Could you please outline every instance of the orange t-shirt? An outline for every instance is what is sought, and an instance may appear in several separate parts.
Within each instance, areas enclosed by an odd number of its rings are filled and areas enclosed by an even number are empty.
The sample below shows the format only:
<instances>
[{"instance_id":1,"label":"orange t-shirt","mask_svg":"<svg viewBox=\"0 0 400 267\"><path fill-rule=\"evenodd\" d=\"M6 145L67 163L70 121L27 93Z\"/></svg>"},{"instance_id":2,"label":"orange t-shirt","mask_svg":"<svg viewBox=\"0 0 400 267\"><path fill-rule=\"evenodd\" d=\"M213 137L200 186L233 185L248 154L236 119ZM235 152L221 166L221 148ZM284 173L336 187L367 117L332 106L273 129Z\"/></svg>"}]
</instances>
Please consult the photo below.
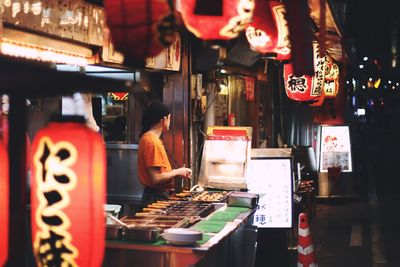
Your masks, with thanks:
<instances>
[{"instance_id":1,"label":"orange t-shirt","mask_svg":"<svg viewBox=\"0 0 400 267\"><path fill-rule=\"evenodd\" d=\"M173 188L173 181L160 185L156 185L153 183L148 170L151 167L156 167L160 168L160 172L167 172L172 170L169 160L162 142L159 138L150 133L146 133L141 137L139 142L138 157L138 173L140 182L145 186L152 188L169 189Z\"/></svg>"}]
</instances>

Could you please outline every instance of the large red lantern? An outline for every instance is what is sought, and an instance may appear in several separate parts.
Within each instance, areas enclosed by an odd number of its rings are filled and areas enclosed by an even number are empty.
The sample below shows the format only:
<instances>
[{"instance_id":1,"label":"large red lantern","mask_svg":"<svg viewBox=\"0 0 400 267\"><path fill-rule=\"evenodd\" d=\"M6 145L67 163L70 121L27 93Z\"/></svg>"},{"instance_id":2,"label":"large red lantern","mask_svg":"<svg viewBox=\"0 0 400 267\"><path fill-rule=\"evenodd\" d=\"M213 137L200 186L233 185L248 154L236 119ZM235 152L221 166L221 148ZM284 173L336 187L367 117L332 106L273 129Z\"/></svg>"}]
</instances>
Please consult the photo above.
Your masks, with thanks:
<instances>
[{"instance_id":1,"label":"large red lantern","mask_svg":"<svg viewBox=\"0 0 400 267\"><path fill-rule=\"evenodd\" d=\"M254 7L255 0L181 0L181 8L182 18L186 28L190 31L197 37L204 40L228 40L237 37L241 31L243 31L253 17Z\"/></svg>"},{"instance_id":2,"label":"large red lantern","mask_svg":"<svg viewBox=\"0 0 400 267\"><path fill-rule=\"evenodd\" d=\"M6 261L8 253L8 238L9 216L9 166L8 155L6 147L1 137L0 138L0 266L4 265Z\"/></svg>"},{"instance_id":3,"label":"large red lantern","mask_svg":"<svg viewBox=\"0 0 400 267\"><path fill-rule=\"evenodd\" d=\"M125 62L132 63L138 62L143 63L145 58L158 55L162 50L172 44L177 35L176 14L173 10L173 7L168 4L168 0L147 1L145 0L105 0L104 3L107 23L109 27L112 41L116 49L124 54Z\"/></svg>"},{"instance_id":4,"label":"large red lantern","mask_svg":"<svg viewBox=\"0 0 400 267\"><path fill-rule=\"evenodd\" d=\"M286 19L285 18L285 8L283 4L276 1L258 0L256 3L253 21L249 25L246 29L246 36L252 49L262 54L270 54L275 56L277 60L286 60L290 59L290 51L291 53L289 38L289 33Z\"/></svg>"},{"instance_id":5,"label":"large red lantern","mask_svg":"<svg viewBox=\"0 0 400 267\"><path fill-rule=\"evenodd\" d=\"M105 178L105 147L99 134L86 127L84 118L79 116L65 116L52 121L48 126L37 133L32 148L33 157L32 164L32 184L31 191L32 213L32 235L33 249L38 266L101 266L104 253L105 225L105 218L103 206L105 202L106 187Z\"/></svg>"},{"instance_id":6,"label":"large red lantern","mask_svg":"<svg viewBox=\"0 0 400 267\"><path fill-rule=\"evenodd\" d=\"M289 98L296 101L307 102L316 102L323 93L324 80L325 70L325 57L321 58L319 55L319 48L317 43L314 43L314 68L315 72L313 76L307 75L303 75L299 77L295 76L294 73L292 64L285 64L284 69L284 76L286 93Z\"/></svg>"}]
</instances>

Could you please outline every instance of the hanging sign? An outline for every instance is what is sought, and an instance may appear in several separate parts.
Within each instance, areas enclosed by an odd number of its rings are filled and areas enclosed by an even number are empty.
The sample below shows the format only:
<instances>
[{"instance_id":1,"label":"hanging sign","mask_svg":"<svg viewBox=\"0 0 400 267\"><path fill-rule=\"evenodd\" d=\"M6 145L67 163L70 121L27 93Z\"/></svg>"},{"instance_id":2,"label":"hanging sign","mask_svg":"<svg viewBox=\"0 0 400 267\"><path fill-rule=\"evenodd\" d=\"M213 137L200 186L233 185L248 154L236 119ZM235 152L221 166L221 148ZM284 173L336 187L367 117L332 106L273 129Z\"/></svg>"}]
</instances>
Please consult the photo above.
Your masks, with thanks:
<instances>
[{"instance_id":1,"label":"hanging sign","mask_svg":"<svg viewBox=\"0 0 400 267\"><path fill-rule=\"evenodd\" d=\"M338 65L334 63L332 59L327 55L326 58L326 68L324 86L324 94L326 98L335 98L338 93L339 89L339 69Z\"/></svg>"},{"instance_id":2,"label":"hanging sign","mask_svg":"<svg viewBox=\"0 0 400 267\"><path fill-rule=\"evenodd\" d=\"M317 43L313 43L314 53L314 69L315 71L314 76L307 75L303 75L299 77L294 75L293 68L292 64L285 64L284 69L285 90L288 97L293 100L307 102L312 101L316 101L323 94L323 90L325 71L325 57L321 58L319 55L319 48Z\"/></svg>"},{"instance_id":3,"label":"hanging sign","mask_svg":"<svg viewBox=\"0 0 400 267\"><path fill-rule=\"evenodd\" d=\"M8 234L9 222L9 168L8 153L4 142L0 136L0 266L4 266L7 259L8 251L8 238L9 238ZM1 117L1 111L0 114Z\"/></svg>"},{"instance_id":4,"label":"hanging sign","mask_svg":"<svg viewBox=\"0 0 400 267\"><path fill-rule=\"evenodd\" d=\"M181 9L183 21L187 29L197 37L204 40L228 40L237 37L241 31L243 31L252 19L255 5L253 0L181 0Z\"/></svg>"},{"instance_id":5,"label":"hanging sign","mask_svg":"<svg viewBox=\"0 0 400 267\"><path fill-rule=\"evenodd\" d=\"M4 22L34 31L38 31L46 34L98 46L102 46L103 42L104 12L103 8L83 0L34 0L27 1L13 0L3 0L3 16Z\"/></svg>"},{"instance_id":6,"label":"hanging sign","mask_svg":"<svg viewBox=\"0 0 400 267\"><path fill-rule=\"evenodd\" d=\"M254 95L255 79L252 77L246 76L245 79L245 84L246 100L249 101L254 101Z\"/></svg>"},{"instance_id":7,"label":"hanging sign","mask_svg":"<svg viewBox=\"0 0 400 267\"><path fill-rule=\"evenodd\" d=\"M106 193L105 172L106 165L104 144L99 134L86 127L84 118L79 116L66 116L50 123L46 128L38 132L32 146L33 157L32 164L32 181L31 194L32 212L31 217L33 250L37 266L101 266L104 252L105 226L105 219L103 207Z\"/></svg>"}]
</instances>

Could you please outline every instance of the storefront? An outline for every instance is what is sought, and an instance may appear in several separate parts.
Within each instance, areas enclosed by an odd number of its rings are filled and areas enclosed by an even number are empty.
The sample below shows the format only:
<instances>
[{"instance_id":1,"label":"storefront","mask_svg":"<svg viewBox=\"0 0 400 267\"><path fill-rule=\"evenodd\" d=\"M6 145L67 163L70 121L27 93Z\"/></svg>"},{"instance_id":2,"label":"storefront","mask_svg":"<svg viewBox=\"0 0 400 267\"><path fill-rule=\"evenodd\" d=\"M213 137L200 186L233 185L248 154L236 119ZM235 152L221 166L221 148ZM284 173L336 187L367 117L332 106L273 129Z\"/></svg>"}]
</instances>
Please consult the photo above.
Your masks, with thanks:
<instances>
[{"instance_id":1,"label":"storefront","mask_svg":"<svg viewBox=\"0 0 400 267\"><path fill-rule=\"evenodd\" d=\"M8 260L10 265L23 266L26 260L19 254L31 255L30 230L24 226L30 219L30 189L31 183L26 174L29 156L23 157L26 153L26 132L32 141L39 129L47 124L52 113L67 114L68 101L85 101L86 96L91 109L90 115L102 136L106 148L107 194L107 204L122 205L121 215L126 223L138 222L164 229L181 226L201 230L203 237L195 246L173 246L161 238L145 243L136 239L109 237L105 244L105 265L127 266L132 263L155 266L245 266L254 264L256 235L256 228L252 224L256 206L237 207L228 203L228 195L217 201L192 201L200 192L187 192L192 186L199 185L208 126L235 126L252 128L249 148L268 148L290 146L313 146L313 121L318 124L323 108L316 108L294 102L285 97L283 68L285 61L253 51L243 36L216 49L203 45L195 35L184 32L166 49L156 57L147 57L144 67L136 68L125 64L123 56L115 51L104 21L104 8L84 1L77 0L66 4L55 1L29 3L22 6L18 1L3 2L3 27L0 31L1 42L0 59L0 93L10 97L9 123L10 197L10 207L9 250ZM137 153L142 112L149 102L160 101L169 107L173 115L169 132L164 135L163 141L173 167L190 166L194 178L184 185L184 193L189 194L186 199L172 199L167 203L155 203L148 211L157 213L144 216L138 206L143 188L137 177ZM176 211L189 211L200 202L209 211L201 216L193 213L194 221L188 221ZM229 188L205 186L205 193L247 190L246 183L244 187ZM159 209L172 209L171 217L158 215ZM232 215L230 220L215 223L213 219ZM209 230L211 224L218 224L219 229ZM178 202L189 205L180 209ZM245 248L247 253L239 255ZM31 105L25 105L28 98ZM321 111L315 116L315 109Z\"/></svg>"}]
</instances>

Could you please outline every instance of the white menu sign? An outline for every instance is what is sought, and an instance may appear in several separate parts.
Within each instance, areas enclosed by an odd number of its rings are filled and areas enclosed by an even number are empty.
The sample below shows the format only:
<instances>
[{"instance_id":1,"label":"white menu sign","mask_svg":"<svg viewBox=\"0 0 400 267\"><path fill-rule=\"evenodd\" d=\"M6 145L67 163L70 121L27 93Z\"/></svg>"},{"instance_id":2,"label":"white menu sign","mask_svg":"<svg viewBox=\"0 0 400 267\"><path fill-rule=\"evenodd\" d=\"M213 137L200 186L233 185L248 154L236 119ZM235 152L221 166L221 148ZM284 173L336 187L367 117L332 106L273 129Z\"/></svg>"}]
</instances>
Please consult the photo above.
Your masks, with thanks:
<instances>
[{"instance_id":1,"label":"white menu sign","mask_svg":"<svg viewBox=\"0 0 400 267\"><path fill-rule=\"evenodd\" d=\"M320 162L320 172L327 172L329 167L341 166L342 172L352 172L352 165L351 148L349 126L322 126L321 129Z\"/></svg>"},{"instance_id":2,"label":"white menu sign","mask_svg":"<svg viewBox=\"0 0 400 267\"><path fill-rule=\"evenodd\" d=\"M247 187L250 192L261 194L257 211L255 212L253 225L262 228L292 228L292 198L293 194L292 189L292 158L252 158L248 165Z\"/></svg>"}]
</instances>

